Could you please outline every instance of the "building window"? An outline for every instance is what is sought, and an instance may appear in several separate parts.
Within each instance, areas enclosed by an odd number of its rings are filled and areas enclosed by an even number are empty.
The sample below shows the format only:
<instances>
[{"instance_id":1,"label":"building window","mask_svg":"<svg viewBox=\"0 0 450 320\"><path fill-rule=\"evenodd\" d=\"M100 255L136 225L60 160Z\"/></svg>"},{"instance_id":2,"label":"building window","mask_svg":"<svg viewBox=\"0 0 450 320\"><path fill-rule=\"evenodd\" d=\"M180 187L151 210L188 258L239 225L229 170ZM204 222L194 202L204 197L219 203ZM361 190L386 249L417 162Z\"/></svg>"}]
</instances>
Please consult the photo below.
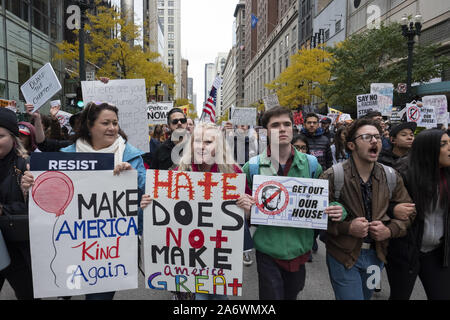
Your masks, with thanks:
<instances>
[{"instance_id":1,"label":"building window","mask_svg":"<svg viewBox=\"0 0 450 320\"><path fill-rule=\"evenodd\" d=\"M168 39L170 40L174 40L175 36L174 38L174 33L168 33Z\"/></svg>"},{"instance_id":2,"label":"building window","mask_svg":"<svg viewBox=\"0 0 450 320\"><path fill-rule=\"evenodd\" d=\"M169 17L170 16L174 16L174 9L169 9L168 12Z\"/></svg>"},{"instance_id":3,"label":"building window","mask_svg":"<svg viewBox=\"0 0 450 320\"><path fill-rule=\"evenodd\" d=\"M341 29L341 20L337 20L339 21L336 21L335 26L335 33L338 33Z\"/></svg>"},{"instance_id":4,"label":"building window","mask_svg":"<svg viewBox=\"0 0 450 320\"><path fill-rule=\"evenodd\" d=\"M168 6L170 7L174 7L174 1L170 0L168 2Z\"/></svg>"},{"instance_id":5,"label":"building window","mask_svg":"<svg viewBox=\"0 0 450 320\"><path fill-rule=\"evenodd\" d=\"M168 31L170 32L174 32L174 25L168 25Z\"/></svg>"},{"instance_id":6,"label":"building window","mask_svg":"<svg viewBox=\"0 0 450 320\"><path fill-rule=\"evenodd\" d=\"M158 6L160 7L164 7L165 3L164 4L164 0L158 0Z\"/></svg>"},{"instance_id":7,"label":"building window","mask_svg":"<svg viewBox=\"0 0 450 320\"><path fill-rule=\"evenodd\" d=\"M327 41L330 37L330 31L328 28L325 32L324 37L325 37L325 41Z\"/></svg>"}]
</instances>

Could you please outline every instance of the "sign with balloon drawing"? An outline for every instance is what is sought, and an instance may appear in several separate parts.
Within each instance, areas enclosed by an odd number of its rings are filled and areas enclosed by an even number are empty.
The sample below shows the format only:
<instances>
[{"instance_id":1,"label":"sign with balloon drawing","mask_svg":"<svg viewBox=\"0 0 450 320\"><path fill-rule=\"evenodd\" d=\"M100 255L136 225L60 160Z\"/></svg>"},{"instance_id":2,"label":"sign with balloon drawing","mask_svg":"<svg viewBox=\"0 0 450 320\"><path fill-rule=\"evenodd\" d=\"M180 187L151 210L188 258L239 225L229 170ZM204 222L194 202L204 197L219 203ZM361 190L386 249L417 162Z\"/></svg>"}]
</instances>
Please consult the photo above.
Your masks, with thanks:
<instances>
[{"instance_id":1,"label":"sign with balloon drawing","mask_svg":"<svg viewBox=\"0 0 450 320\"><path fill-rule=\"evenodd\" d=\"M78 295L138 288L137 213L138 209L137 171L133 170L124 172L114 177L112 170L95 171L98 160L82 159L83 154L71 154L71 160L48 158L49 167L52 171L33 171L33 157L31 161L31 168L35 181L29 195L30 238L34 294L35 298ZM60 153L63 158L69 154ZM70 168L77 171L64 171Z\"/></svg>"}]
</instances>

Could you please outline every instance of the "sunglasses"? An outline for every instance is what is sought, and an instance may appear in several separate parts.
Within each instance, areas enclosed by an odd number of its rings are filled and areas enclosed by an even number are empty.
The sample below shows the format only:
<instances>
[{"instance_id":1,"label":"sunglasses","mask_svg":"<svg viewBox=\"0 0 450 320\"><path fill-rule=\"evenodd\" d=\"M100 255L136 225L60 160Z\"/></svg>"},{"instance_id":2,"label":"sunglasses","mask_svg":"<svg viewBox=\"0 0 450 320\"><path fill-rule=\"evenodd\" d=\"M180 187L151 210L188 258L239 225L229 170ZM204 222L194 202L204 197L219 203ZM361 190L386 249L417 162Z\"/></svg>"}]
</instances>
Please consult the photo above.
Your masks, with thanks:
<instances>
[{"instance_id":1,"label":"sunglasses","mask_svg":"<svg viewBox=\"0 0 450 320\"><path fill-rule=\"evenodd\" d=\"M179 119L173 119L171 122L172 125L177 125L179 121L180 122L182 123L180 124L184 124L187 123L187 119L185 118L181 118Z\"/></svg>"}]
</instances>

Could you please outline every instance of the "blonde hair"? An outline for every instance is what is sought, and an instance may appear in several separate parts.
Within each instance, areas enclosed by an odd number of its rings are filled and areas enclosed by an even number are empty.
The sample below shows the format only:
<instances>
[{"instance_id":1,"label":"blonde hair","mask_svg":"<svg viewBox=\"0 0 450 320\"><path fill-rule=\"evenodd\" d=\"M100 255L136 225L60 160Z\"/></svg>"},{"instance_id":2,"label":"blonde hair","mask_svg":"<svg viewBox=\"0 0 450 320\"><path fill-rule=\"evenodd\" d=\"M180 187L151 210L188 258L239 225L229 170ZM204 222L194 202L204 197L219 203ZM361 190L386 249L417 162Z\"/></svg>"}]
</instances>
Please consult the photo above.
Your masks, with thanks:
<instances>
[{"instance_id":1,"label":"blonde hair","mask_svg":"<svg viewBox=\"0 0 450 320\"><path fill-rule=\"evenodd\" d=\"M183 148L183 153L178 170L183 171L192 171L192 165L194 162L194 156L193 145L196 134L200 131L203 132L208 131L206 130L214 131L215 143L215 150L214 163L218 165L219 172L224 173L235 173L235 168L240 166L235 162L233 157L233 153L230 148L225 139L220 128L216 125L212 123L204 122L200 122L194 129L194 131L184 149Z\"/></svg>"},{"instance_id":2,"label":"blonde hair","mask_svg":"<svg viewBox=\"0 0 450 320\"><path fill-rule=\"evenodd\" d=\"M11 134L12 137L14 142L14 147L15 151L18 156L23 158L26 159L29 157L28 151L26 150L18 136Z\"/></svg>"}]
</instances>

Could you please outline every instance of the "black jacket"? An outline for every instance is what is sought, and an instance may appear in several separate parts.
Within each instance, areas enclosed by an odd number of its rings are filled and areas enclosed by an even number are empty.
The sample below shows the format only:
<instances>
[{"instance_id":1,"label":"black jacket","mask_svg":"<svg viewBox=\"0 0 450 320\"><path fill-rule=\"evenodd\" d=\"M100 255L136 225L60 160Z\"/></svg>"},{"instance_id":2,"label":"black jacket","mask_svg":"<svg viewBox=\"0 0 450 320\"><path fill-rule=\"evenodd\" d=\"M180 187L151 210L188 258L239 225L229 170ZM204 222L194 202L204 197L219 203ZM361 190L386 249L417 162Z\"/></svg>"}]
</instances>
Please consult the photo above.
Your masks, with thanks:
<instances>
[{"instance_id":1,"label":"black jacket","mask_svg":"<svg viewBox=\"0 0 450 320\"><path fill-rule=\"evenodd\" d=\"M416 218L409 229L406 236L401 238L391 239L389 243L387 259L388 264L391 263L403 266L403 268L408 269L411 271L416 270L419 266L419 258L424 229L424 214L420 212L417 212ZM450 206L447 205L447 213L444 218L444 229L443 250L443 254L441 262L443 267L448 267L450 262L450 213ZM399 162L399 171L403 178L405 185L409 192L410 182L408 181L406 176L408 168L407 164L408 160L408 157L404 157ZM447 181L450 181L450 176L447 174Z\"/></svg>"},{"instance_id":2,"label":"black jacket","mask_svg":"<svg viewBox=\"0 0 450 320\"><path fill-rule=\"evenodd\" d=\"M26 169L27 161L24 159L16 155L14 149L4 158L0 160L0 203L2 206L3 214L17 215L18 214L28 214L28 207L23 196L20 186L21 178Z\"/></svg>"},{"instance_id":3,"label":"black jacket","mask_svg":"<svg viewBox=\"0 0 450 320\"><path fill-rule=\"evenodd\" d=\"M313 135L308 132L304 127L301 132L306 136L309 147L310 154L316 157L323 169L324 172L333 165L333 159L331 150L330 145L330 140L325 136L322 128L318 128Z\"/></svg>"},{"instance_id":4,"label":"black jacket","mask_svg":"<svg viewBox=\"0 0 450 320\"><path fill-rule=\"evenodd\" d=\"M402 170L404 171L408 168L403 168L405 164L405 162L401 160L408 158L407 157L407 155L400 157L396 155L392 152L392 149L387 150L383 149L380 153L378 160L378 162L393 168L398 171Z\"/></svg>"}]
</instances>

